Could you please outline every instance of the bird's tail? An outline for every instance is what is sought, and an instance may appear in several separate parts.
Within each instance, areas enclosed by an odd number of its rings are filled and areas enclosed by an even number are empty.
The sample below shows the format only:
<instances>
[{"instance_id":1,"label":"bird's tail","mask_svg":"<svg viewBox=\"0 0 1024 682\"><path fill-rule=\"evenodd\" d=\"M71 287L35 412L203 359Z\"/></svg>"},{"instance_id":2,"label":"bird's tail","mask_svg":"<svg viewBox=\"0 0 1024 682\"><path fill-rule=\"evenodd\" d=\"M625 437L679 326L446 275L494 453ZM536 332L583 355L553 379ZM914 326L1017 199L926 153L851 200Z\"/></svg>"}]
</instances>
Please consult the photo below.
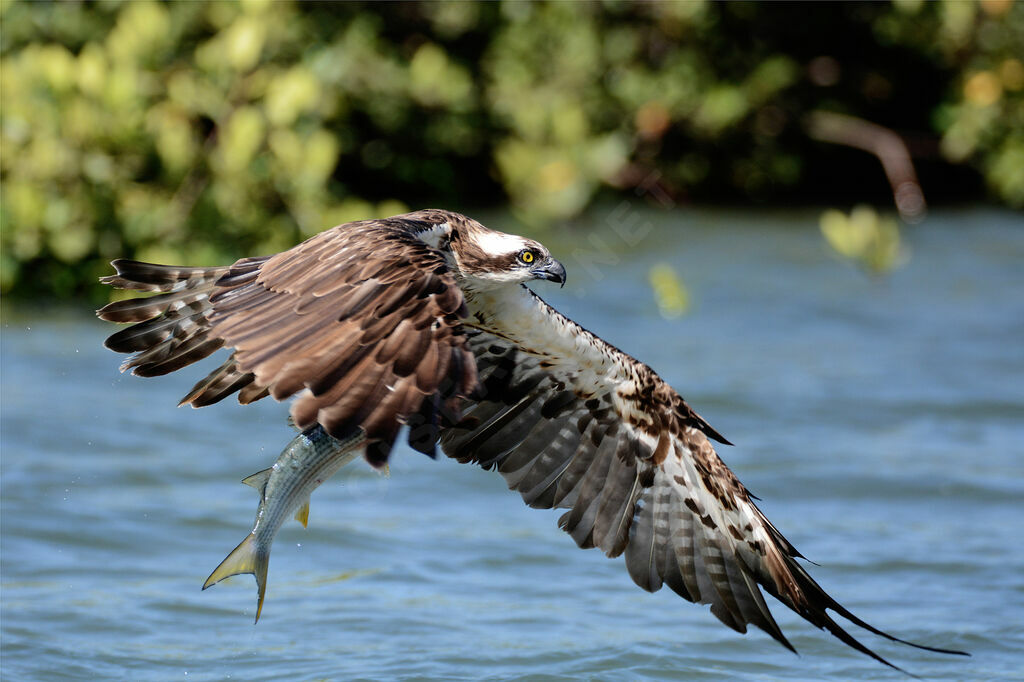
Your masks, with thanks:
<instances>
[{"instance_id":1,"label":"bird's tail","mask_svg":"<svg viewBox=\"0 0 1024 682\"><path fill-rule=\"evenodd\" d=\"M224 342L214 330L210 318L213 308L209 298L215 290L255 278L266 257L243 259L231 266L199 268L160 265L122 259L111 262L118 274L101 278L101 282L117 288L157 294L112 302L96 312L99 317L108 321L134 324L108 337L105 347L118 352L134 354L120 366L138 376L158 376L174 371L205 358L223 346ZM250 402L266 395L262 387L252 386L253 376L238 369L232 356L224 364L195 386L182 402L198 406L210 404L240 389L240 402Z\"/></svg>"},{"instance_id":2,"label":"bird's tail","mask_svg":"<svg viewBox=\"0 0 1024 682\"><path fill-rule=\"evenodd\" d=\"M102 282L117 288L158 293L154 296L114 301L96 312L99 317L108 321L135 324L110 336L105 343L106 347L117 352L134 353L121 367L122 371L131 369L133 374L141 376L156 376L168 373L206 357L223 345L223 340L211 334L208 313L212 310L209 297L218 280L230 270L226 267L208 268L190 268L159 265L120 259L112 262L118 274L101 278Z\"/></svg>"}]
</instances>

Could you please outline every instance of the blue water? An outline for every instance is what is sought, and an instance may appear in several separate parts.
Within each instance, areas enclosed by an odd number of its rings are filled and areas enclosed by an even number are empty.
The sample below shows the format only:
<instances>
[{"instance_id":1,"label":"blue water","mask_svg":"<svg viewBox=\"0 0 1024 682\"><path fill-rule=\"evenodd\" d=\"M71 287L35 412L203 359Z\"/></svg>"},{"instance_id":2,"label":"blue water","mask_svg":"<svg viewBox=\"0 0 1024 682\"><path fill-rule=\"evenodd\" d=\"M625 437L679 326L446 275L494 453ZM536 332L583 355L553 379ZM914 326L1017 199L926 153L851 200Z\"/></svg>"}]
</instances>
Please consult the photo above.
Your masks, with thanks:
<instances>
[{"instance_id":1,"label":"blue water","mask_svg":"<svg viewBox=\"0 0 1024 682\"><path fill-rule=\"evenodd\" d=\"M250 528L258 500L239 479L269 465L292 436L280 403L174 408L204 368L153 380L118 375L119 358L100 346L112 328L67 305L56 310L4 309L2 338L1 673L5 679L264 680L431 679L907 679L838 643L771 601L780 624L802 655L793 656L757 630L741 636L667 590L651 595L633 586L620 561L578 548L555 524L559 512L529 510L494 473L400 449L386 479L358 461L314 493L308 531L290 521L276 538L262 620L253 626L257 592L251 576L239 576L201 593L202 581ZM886 278L872 278L830 255L816 228L816 213L638 212L640 231L594 218L598 231L546 237L570 271L566 289L540 284L536 290L569 315L660 371L710 423L738 445L721 452L780 530L815 563L810 571L833 596L871 623L913 641L971 651L969 659L904 648L859 631L864 642L909 671L928 679L1024 679L1024 222L1020 215L976 210L940 213L905 233L910 261ZM650 266L670 263L686 282L694 307L683 319L662 319L646 282Z\"/></svg>"}]
</instances>

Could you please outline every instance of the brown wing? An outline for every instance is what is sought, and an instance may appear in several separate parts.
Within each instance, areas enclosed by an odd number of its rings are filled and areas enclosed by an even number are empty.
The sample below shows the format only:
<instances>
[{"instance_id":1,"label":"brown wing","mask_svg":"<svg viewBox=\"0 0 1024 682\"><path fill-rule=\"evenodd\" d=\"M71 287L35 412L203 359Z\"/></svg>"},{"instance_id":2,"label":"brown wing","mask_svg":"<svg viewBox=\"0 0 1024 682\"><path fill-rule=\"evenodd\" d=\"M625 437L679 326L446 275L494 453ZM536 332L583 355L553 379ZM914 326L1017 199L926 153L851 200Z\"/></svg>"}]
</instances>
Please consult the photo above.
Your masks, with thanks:
<instances>
[{"instance_id":1,"label":"brown wing","mask_svg":"<svg viewBox=\"0 0 1024 682\"><path fill-rule=\"evenodd\" d=\"M436 412L447 400L471 392L476 383L475 364L459 319L466 314L463 297L442 254L415 236L449 217L441 212L423 212L389 219L348 224L323 232L290 250L268 258L245 259L228 269L185 269L117 261L118 275L104 280L116 286L164 292L154 298L114 303L98 312L106 320L139 322L108 339L108 347L124 352L139 352L123 366L145 376L165 373L194 362L224 345L236 349L226 362L195 387L183 401L201 407L238 391L241 402L249 402L269 394L280 400L299 393L290 412L300 429L318 422L331 434L340 437L359 426L375 444L367 453L372 462L382 464L401 424L416 426L413 445L428 452L436 441Z\"/></svg>"},{"instance_id":2,"label":"brown wing","mask_svg":"<svg viewBox=\"0 0 1024 682\"><path fill-rule=\"evenodd\" d=\"M704 431L711 429L652 371L566 319L537 298L529 296L530 316L537 321L530 334L477 332L471 339L482 388L458 420L442 433L444 452L459 460L497 469L531 507L568 509L558 523L582 548L599 547L611 558L623 554L631 578L645 590L655 591L666 585L687 600L707 604L722 622L741 633L752 623L792 650L761 595L761 587L819 628L826 629L848 645L884 663L891 665L852 637L825 613L828 608L874 633L902 642L858 619L824 592L795 560L800 555L757 508L748 492L719 458Z\"/></svg>"}]
</instances>

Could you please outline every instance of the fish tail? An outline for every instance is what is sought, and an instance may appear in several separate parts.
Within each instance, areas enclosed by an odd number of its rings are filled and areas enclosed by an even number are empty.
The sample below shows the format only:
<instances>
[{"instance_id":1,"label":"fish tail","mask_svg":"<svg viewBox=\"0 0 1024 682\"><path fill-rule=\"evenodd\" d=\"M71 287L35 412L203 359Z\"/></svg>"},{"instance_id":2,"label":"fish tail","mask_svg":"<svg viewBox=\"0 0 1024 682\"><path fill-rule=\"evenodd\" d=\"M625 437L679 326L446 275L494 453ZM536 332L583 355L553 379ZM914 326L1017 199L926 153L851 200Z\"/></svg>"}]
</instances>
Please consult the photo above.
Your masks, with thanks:
<instances>
[{"instance_id":1,"label":"fish tail","mask_svg":"<svg viewBox=\"0 0 1024 682\"><path fill-rule=\"evenodd\" d=\"M256 616L254 622L258 622L264 600L269 559L269 551L260 547L256 542L256 536L250 532L236 548L232 550L211 574L203 585L204 590L230 576L249 573L254 575L257 583L258 593L258 603Z\"/></svg>"}]
</instances>

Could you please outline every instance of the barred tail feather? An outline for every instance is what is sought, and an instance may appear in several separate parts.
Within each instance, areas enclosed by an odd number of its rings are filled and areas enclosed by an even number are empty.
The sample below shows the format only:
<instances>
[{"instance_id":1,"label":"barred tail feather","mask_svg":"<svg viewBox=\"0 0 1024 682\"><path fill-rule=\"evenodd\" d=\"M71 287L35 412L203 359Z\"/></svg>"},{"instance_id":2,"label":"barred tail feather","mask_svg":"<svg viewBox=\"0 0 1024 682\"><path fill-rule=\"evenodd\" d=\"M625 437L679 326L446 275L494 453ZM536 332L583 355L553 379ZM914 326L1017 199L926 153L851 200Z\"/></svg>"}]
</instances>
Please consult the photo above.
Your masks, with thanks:
<instances>
[{"instance_id":1,"label":"barred tail feather","mask_svg":"<svg viewBox=\"0 0 1024 682\"><path fill-rule=\"evenodd\" d=\"M104 344L113 351L136 354L122 364L122 371L130 370L138 376L153 376L165 374L207 357L223 345L223 341L211 334L208 314L211 309L209 298L219 279L230 272L228 267L192 268L159 265L121 259L113 262L117 275L101 278L103 282L118 288L147 292L160 292L156 296L116 301L97 311L99 318L110 321L135 324L110 336Z\"/></svg>"},{"instance_id":2,"label":"barred tail feather","mask_svg":"<svg viewBox=\"0 0 1024 682\"><path fill-rule=\"evenodd\" d=\"M252 373L240 371L237 366L235 355L232 353L225 363L196 384L188 394L179 402L179 406L189 404L197 408L216 403L235 392L250 387L255 378ZM252 401L242 399L249 396L250 391L239 395L239 401L244 404Z\"/></svg>"},{"instance_id":3,"label":"barred tail feather","mask_svg":"<svg viewBox=\"0 0 1024 682\"><path fill-rule=\"evenodd\" d=\"M121 371L131 370L137 376L156 376L170 373L207 357L224 345L224 340L213 331L210 317L213 311L211 296L216 292L229 292L254 281L267 257L243 258L230 267L197 268L161 265L123 259L112 261L118 274L101 278L102 282L117 288L157 294L113 302L97 311L99 318L109 321L134 324L111 335L105 342L106 347L117 352L134 354L122 364ZM181 403L199 407L215 403L237 391L243 405L269 395L265 387L254 384L254 375L239 369L233 354L224 364L197 383Z\"/></svg>"},{"instance_id":4,"label":"barred tail feather","mask_svg":"<svg viewBox=\"0 0 1024 682\"><path fill-rule=\"evenodd\" d=\"M172 266L147 263L126 259L116 259L110 263L117 271L116 275L102 277L100 281L116 288L150 292L164 292L179 291L183 289L195 289L204 284L213 284L222 276L228 273L230 268L226 266L207 268Z\"/></svg>"}]
</instances>

